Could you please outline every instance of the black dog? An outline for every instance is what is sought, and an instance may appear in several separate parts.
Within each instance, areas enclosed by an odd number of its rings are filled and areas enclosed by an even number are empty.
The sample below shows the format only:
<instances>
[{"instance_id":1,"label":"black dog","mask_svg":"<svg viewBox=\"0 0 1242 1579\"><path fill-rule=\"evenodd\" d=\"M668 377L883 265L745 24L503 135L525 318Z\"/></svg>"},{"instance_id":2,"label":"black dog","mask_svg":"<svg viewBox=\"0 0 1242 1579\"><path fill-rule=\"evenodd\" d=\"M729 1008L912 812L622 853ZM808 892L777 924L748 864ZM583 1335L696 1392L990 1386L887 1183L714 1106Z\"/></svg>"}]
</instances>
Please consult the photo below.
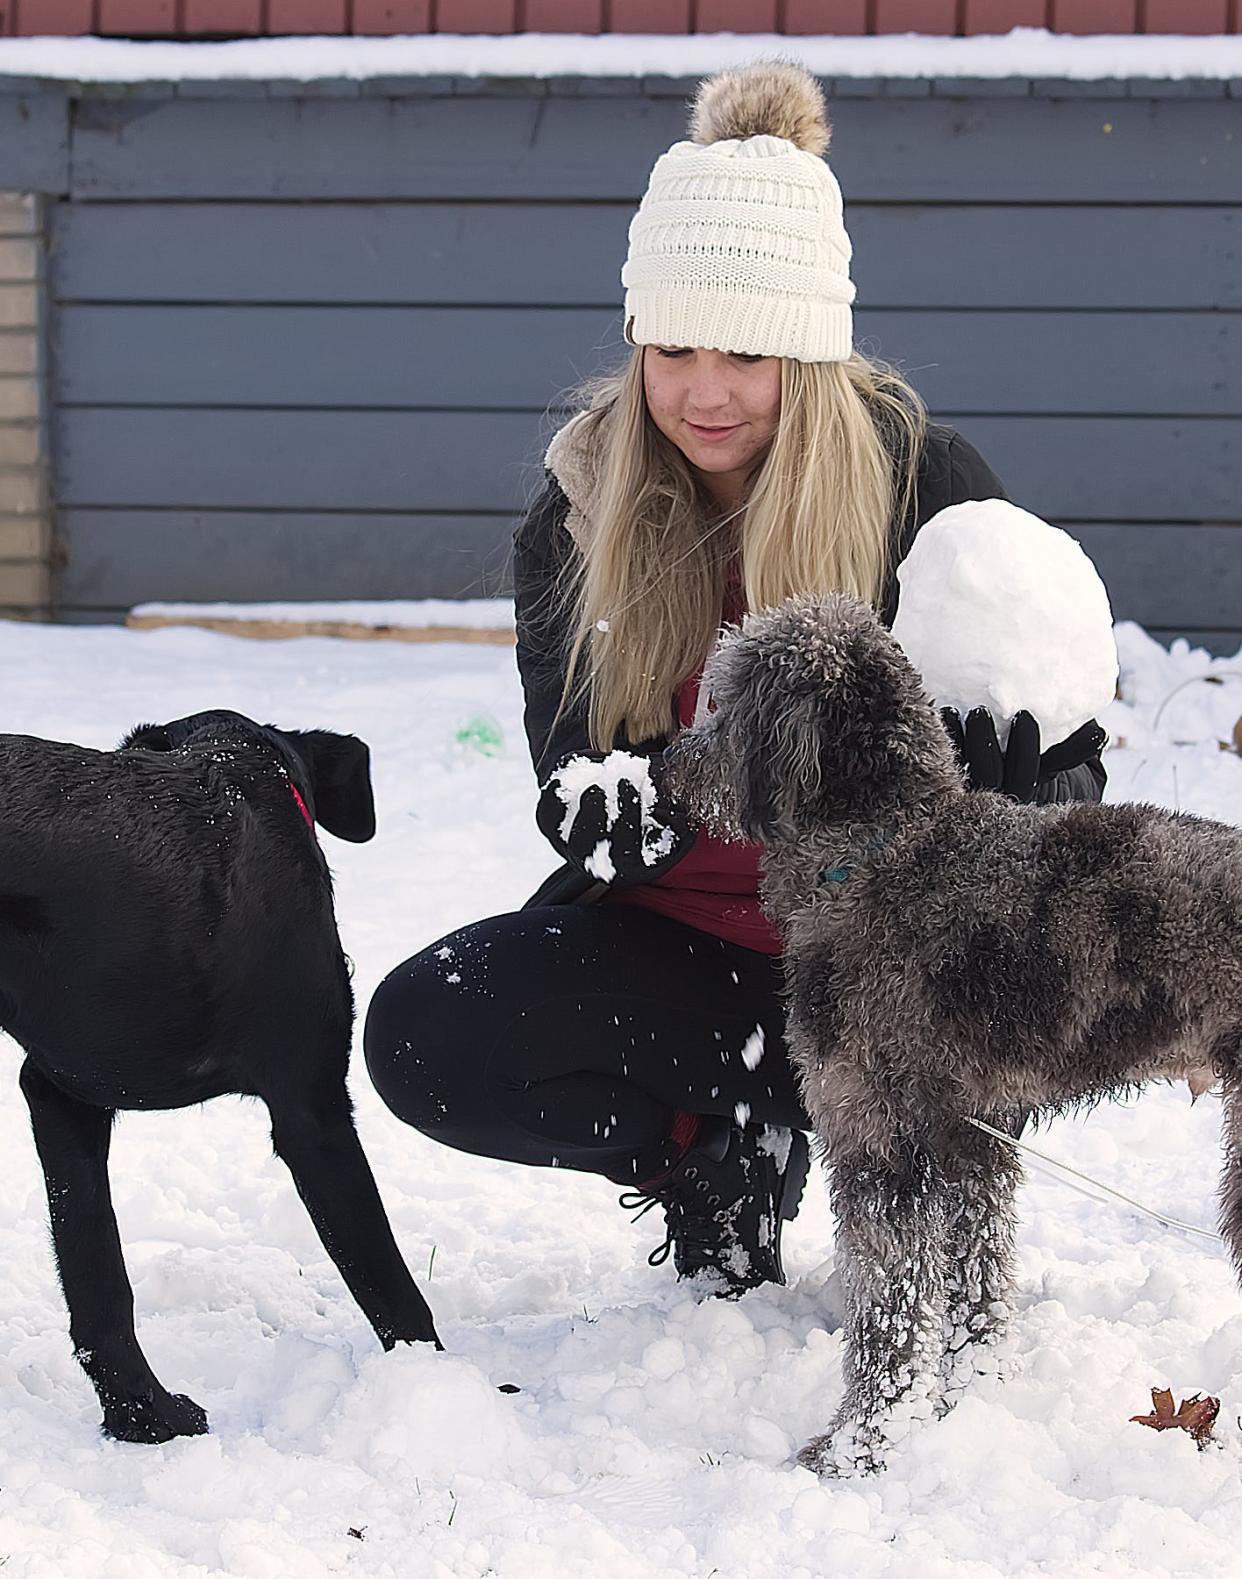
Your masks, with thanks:
<instances>
[{"instance_id":1,"label":"black dog","mask_svg":"<svg viewBox=\"0 0 1242 1579\"><path fill-rule=\"evenodd\" d=\"M155 1442L206 1430L206 1414L195 1402L162 1388L140 1350L106 1169L114 1111L177 1108L229 1093L260 1097L270 1110L274 1149L288 1166L320 1238L386 1349L401 1341L438 1342L430 1312L401 1259L356 1132L345 1085L353 1014L352 991L334 919L330 877L312 821L345 840L366 841L375 828L368 748L359 740L322 731L282 732L230 712L206 712L162 726L140 726L112 753L20 736L0 736L0 1024L27 1052L20 1075L46 1180L53 1238L76 1354L100 1397L107 1432L126 1441Z\"/></svg>"}]
</instances>

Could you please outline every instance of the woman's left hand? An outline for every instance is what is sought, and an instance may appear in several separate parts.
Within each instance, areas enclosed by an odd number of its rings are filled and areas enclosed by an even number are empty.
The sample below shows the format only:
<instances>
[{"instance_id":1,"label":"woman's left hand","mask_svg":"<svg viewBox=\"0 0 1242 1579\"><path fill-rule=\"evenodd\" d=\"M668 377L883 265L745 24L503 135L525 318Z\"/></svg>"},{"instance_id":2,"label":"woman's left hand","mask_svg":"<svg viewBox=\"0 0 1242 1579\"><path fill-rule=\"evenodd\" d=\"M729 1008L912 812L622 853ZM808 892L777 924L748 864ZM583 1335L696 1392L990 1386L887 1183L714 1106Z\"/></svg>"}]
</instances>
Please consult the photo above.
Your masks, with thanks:
<instances>
[{"instance_id":1,"label":"woman's left hand","mask_svg":"<svg viewBox=\"0 0 1242 1579\"><path fill-rule=\"evenodd\" d=\"M616 888L649 881L673 867L695 842L695 834L681 810L663 793L656 778L652 759L638 752L574 752L560 762L541 789L535 817L540 830L566 859L590 876Z\"/></svg>"},{"instance_id":2,"label":"woman's left hand","mask_svg":"<svg viewBox=\"0 0 1242 1579\"><path fill-rule=\"evenodd\" d=\"M990 711L980 706L969 711L964 725L956 708L941 708L941 717L966 776L969 790L993 790L1021 803L1033 802L1039 782L1063 770L1083 764L1100 752L1108 736L1095 719L1090 721L1042 754L1038 721L1025 709L1014 714L1006 749L1002 752Z\"/></svg>"}]
</instances>

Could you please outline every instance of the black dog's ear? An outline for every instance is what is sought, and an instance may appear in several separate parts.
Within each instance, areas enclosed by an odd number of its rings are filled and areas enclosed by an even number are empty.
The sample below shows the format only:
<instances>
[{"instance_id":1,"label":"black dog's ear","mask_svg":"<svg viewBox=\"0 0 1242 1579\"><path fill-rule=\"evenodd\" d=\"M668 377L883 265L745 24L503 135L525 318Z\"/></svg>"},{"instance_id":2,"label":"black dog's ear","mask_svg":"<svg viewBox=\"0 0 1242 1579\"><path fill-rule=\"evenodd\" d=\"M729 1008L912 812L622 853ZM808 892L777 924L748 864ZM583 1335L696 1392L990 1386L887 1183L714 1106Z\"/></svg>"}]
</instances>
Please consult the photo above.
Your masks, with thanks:
<instances>
[{"instance_id":1,"label":"black dog's ear","mask_svg":"<svg viewBox=\"0 0 1242 1579\"><path fill-rule=\"evenodd\" d=\"M136 748L167 752L174 749L173 743L165 726L144 724L135 726L121 741L117 749L122 750Z\"/></svg>"},{"instance_id":2,"label":"black dog's ear","mask_svg":"<svg viewBox=\"0 0 1242 1579\"><path fill-rule=\"evenodd\" d=\"M376 832L375 808L370 775L370 755L368 746L358 738L323 730L281 731L307 767L316 821L336 837L352 842L367 842Z\"/></svg>"}]
</instances>

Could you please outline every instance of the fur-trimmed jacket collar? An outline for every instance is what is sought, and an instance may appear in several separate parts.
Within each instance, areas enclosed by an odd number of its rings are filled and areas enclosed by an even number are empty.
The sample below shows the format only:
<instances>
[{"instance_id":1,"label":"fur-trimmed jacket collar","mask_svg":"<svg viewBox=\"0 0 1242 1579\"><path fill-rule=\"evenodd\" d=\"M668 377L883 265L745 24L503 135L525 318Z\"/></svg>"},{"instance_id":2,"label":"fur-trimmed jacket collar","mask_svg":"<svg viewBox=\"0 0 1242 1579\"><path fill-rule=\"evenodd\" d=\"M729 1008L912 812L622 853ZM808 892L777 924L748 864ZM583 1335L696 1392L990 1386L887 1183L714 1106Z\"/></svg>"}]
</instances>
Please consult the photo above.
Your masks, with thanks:
<instances>
[{"instance_id":1,"label":"fur-trimmed jacket collar","mask_svg":"<svg viewBox=\"0 0 1242 1579\"><path fill-rule=\"evenodd\" d=\"M598 475L598 448L586 422L587 412L579 412L563 425L551 440L545 455L545 468L555 479L569 503L569 510L563 524L579 547L583 546L593 517Z\"/></svg>"}]
</instances>

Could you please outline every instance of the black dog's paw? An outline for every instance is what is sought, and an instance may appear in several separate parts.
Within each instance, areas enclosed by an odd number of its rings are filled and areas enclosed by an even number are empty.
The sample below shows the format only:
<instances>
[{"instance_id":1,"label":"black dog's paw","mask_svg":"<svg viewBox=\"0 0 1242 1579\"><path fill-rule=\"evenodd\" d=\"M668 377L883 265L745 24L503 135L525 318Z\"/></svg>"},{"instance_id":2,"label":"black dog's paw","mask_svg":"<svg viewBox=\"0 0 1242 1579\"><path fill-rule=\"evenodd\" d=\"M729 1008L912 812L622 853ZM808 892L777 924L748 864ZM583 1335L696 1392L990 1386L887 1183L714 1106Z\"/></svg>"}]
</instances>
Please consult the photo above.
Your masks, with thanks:
<instances>
[{"instance_id":1,"label":"black dog's paw","mask_svg":"<svg viewBox=\"0 0 1242 1579\"><path fill-rule=\"evenodd\" d=\"M161 1390L159 1394L114 1400L105 1407L103 1427L105 1434L118 1440L133 1443L152 1444L165 1442L177 1437L205 1434L209 1429L206 1411L186 1395L173 1395Z\"/></svg>"}]
</instances>

